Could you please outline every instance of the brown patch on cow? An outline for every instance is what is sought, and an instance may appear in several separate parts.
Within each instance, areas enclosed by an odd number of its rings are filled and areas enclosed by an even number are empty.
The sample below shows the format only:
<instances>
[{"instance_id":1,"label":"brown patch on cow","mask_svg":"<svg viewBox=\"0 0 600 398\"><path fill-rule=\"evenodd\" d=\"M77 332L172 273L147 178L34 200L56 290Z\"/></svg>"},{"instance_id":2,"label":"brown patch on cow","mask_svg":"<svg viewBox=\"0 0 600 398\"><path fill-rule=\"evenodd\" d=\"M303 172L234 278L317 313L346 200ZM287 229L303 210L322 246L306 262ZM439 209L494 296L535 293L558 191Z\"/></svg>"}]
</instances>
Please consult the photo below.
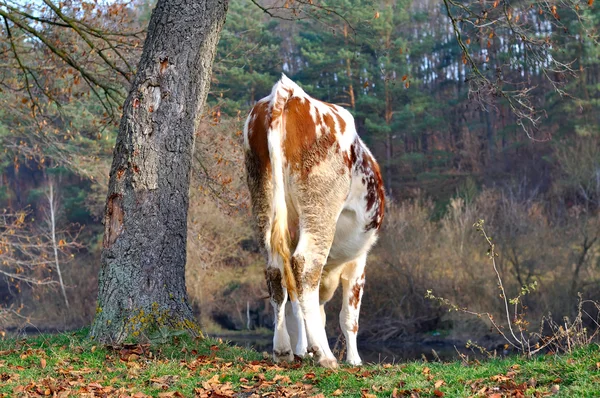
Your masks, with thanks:
<instances>
[{"instance_id":1,"label":"brown patch on cow","mask_svg":"<svg viewBox=\"0 0 600 398\"><path fill-rule=\"evenodd\" d=\"M113 245L116 240L123 230L124 213L122 205L122 194L111 194L108 199L105 217L105 229L103 243L104 248L108 248Z\"/></svg>"},{"instance_id":2,"label":"brown patch on cow","mask_svg":"<svg viewBox=\"0 0 600 398\"><path fill-rule=\"evenodd\" d=\"M318 289L320 281L322 272L322 266L318 264L313 264L313 267L306 271L303 276L302 280L303 286L310 290Z\"/></svg>"},{"instance_id":3,"label":"brown patch on cow","mask_svg":"<svg viewBox=\"0 0 600 398\"><path fill-rule=\"evenodd\" d=\"M291 165L293 170L300 173L301 179L306 180L314 167L328 157L330 149L337 143L335 135L335 125L333 117L329 114L322 114L316 110L316 123L313 119L310 113L310 100L293 97L286 103L284 116L286 133L284 144L284 153L286 158ZM317 139L317 126L325 125Z\"/></svg>"},{"instance_id":4,"label":"brown patch on cow","mask_svg":"<svg viewBox=\"0 0 600 398\"><path fill-rule=\"evenodd\" d=\"M359 145L359 141L355 140L351 146L349 152L345 151L343 155L346 166L351 170L352 170L355 165L357 161L357 153L356 146Z\"/></svg>"},{"instance_id":5,"label":"brown patch on cow","mask_svg":"<svg viewBox=\"0 0 600 398\"><path fill-rule=\"evenodd\" d=\"M346 123L343 119L339 114L340 113L336 113L336 116L338 120L339 128L340 133L343 134L346 130Z\"/></svg>"},{"instance_id":6,"label":"brown patch on cow","mask_svg":"<svg viewBox=\"0 0 600 398\"><path fill-rule=\"evenodd\" d=\"M305 258L301 255L294 255L291 260L291 266L294 277L296 281L296 287L298 295L301 296L303 292L302 276L304 272L305 262Z\"/></svg>"},{"instance_id":7,"label":"brown patch on cow","mask_svg":"<svg viewBox=\"0 0 600 398\"><path fill-rule=\"evenodd\" d=\"M298 165L302 160L302 153L311 149L317 139L316 125L310 114L310 104L308 100L296 97L292 97L286 104L284 108L285 116L285 139L283 143L283 149L286 159L293 165Z\"/></svg>"},{"instance_id":8,"label":"brown patch on cow","mask_svg":"<svg viewBox=\"0 0 600 398\"><path fill-rule=\"evenodd\" d=\"M382 179L379 167L371 157L374 178L370 180L367 186L368 193L367 194L367 209L369 210L375 204L377 204L377 208L369 224L367 225L366 230L374 229L378 230L381 226L384 217L385 209L385 193Z\"/></svg>"},{"instance_id":9,"label":"brown patch on cow","mask_svg":"<svg viewBox=\"0 0 600 398\"><path fill-rule=\"evenodd\" d=\"M272 197L271 171L269 167L261 172L261 164L259 158L250 151L246 151L245 160L247 175L247 184L251 194L250 197L252 205L252 211L261 234L264 237L268 228L270 231Z\"/></svg>"},{"instance_id":10,"label":"brown patch on cow","mask_svg":"<svg viewBox=\"0 0 600 398\"><path fill-rule=\"evenodd\" d=\"M265 271L265 275L268 289L270 297L275 303L280 304L283 302L284 295L283 291L281 270L273 267L268 267Z\"/></svg>"},{"instance_id":11,"label":"brown patch on cow","mask_svg":"<svg viewBox=\"0 0 600 398\"><path fill-rule=\"evenodd\" d=\"M359 322L355 321L352 328L352 332L356 334L357 333L359 329L358 323Z\"/></svg>"},{"instance_id":12,"label":"brown patch on cow","mask_svg":"<svg viewBox=\"0 0 600 398\"><path fill-rule=\"evenodd\" d=\"M358 282L353 286L352 290L351 295L349 299L349 304L353 306L354 308L358 308L358 307L360 300L360 295L364 284L359 282Z\"/></svg>"},{"instance_id":13,"label":"brown patch on cow","mask_svg":"<svg viewBox=\"0 0 600 398\"><path fill-rule=\"evenodd\" d=\"M268 127L271 121L271 116L269 113L269 103L265 101L263 102L258 102L253 108L250 115L250 121L248 125L248 137L250 149L254 158L254 167L256 167L258 172L262 174L271 167L268 145Z\"/></svg>"}]
</instances>

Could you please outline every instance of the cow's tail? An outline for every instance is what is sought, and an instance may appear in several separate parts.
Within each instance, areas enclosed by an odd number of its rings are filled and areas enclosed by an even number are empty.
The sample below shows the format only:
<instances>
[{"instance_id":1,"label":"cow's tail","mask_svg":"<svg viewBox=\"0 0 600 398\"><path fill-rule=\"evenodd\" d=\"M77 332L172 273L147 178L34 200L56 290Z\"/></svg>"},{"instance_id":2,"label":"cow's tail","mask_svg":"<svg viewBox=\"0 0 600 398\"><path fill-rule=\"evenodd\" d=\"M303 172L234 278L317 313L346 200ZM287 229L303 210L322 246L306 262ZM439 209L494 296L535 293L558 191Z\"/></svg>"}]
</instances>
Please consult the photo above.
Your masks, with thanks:
<instances>
[{"instance_id":1,"label":"cow's tail","mask_svg":"<svg viewBox=\"0 0 600 398\"><path fill-rule=\"evenodd\" d=\"M271 229L270 243L272 256L279 255L283 262L283 276L290 300L294 301L297 296L297 290L296 283L291 266L291 256L290 249L291 241L288 226L288 215L285 194L282 139L284 132L284 107L293 94L295 84L284 75L280 81L273 87L271 103L271 120L267 136L272 175L273 193L273 210L274 214Z\"/></svg>"}]
</instances>

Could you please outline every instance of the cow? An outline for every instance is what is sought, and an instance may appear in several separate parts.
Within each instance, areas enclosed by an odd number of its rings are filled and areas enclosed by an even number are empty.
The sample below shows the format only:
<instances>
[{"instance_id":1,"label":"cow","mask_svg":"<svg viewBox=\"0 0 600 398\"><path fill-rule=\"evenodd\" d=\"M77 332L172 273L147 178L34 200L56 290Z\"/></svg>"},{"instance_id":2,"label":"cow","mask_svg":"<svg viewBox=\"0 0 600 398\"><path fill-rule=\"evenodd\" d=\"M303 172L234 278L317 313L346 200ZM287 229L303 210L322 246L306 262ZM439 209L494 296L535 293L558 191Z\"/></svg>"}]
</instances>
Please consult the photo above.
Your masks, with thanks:
<instances>
[{"instance_id":1,"label":"cow","mask_svg":"<svg viewBox=\"0 0 600 398\"><path fill-rule=\"evenodd\" d=\"M365 282L366 255L375 242L384 216L385 195L380 169L372 154L357 134L352 115L342 107L314 99L283 74L270 94L255 104L246 120L244 131L245 164L253 214L267 255L266 281L275 316L273 344L273 358L275 362L292 361L295 354L301 357L311 352L322 367L337 368L337 361L329 346L325 330L325 303L331 299L340 282L343 289L343 301L339 319L347 344L347 362L353 365L361 364L356 342L360 306Z\"/></svg>"}]
</instances>

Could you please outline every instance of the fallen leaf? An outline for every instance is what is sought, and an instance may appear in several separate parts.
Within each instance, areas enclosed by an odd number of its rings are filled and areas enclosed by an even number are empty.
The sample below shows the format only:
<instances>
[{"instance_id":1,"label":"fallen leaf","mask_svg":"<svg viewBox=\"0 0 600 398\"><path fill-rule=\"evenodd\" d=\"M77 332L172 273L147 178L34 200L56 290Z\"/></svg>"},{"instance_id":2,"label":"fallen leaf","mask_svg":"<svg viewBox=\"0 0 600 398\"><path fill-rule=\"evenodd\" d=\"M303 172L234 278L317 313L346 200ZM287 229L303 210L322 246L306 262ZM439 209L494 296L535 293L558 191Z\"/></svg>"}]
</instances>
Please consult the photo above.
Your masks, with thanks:
<instances>
[{"instance_id":1,"label":"fallen leaf","mask_svg":"<svg viewBox=\"0 0 600 398\"><path fill-rule=\"evenodd\" d=\"M337 396L342 395L343 391L339 389L337 389L330 395L335 396Z\"/></svg>"},{"instance_id":2,"label":"fallen leaf","mask_svg":"<svg viewBox=\"0 0 600 398\"><path fill-rule=\"evenodd\" d=\"M289 376L285 376L278 374L273 378L272 382L278 382L279 384L286 383L288 384L291 383L291 378L290 380ZM280 382L282 383L279 383Z\"/></svg>"},{"instance_id":3,"label":"fallen leaf","mask_svg":"<svg viewBox=\"0 0 600 398\"><path fill-rule=\"evenodd\" d=\"M424 368L423 368L422 372L425 376L426 375L430 374L430 368L426 367Z\"/></svg>"},{"instance_id":4,"label":"fallen leaf","mask_svg":"<svg viewBox=\"0 0 600 398\"><path fill-rule=\"evenodd\" d=\"M444 393L441 391L437 389L435 390L434 391L434 395L437 397L444 397Z\"/></svg>"},{"instance_id":5,"label":"fallen leaf","mask_svg":"<svg viewBox=\"0 0 600 398\"><path fill-rule=\"evenodd\" d=\"M40 365L42 369L45 369L47 364L45 359L43 358L41 358L40 361Z\"/></svg>"},{"instance_id":6,"label":"fallen leaf","mask_svg":"<svg viewBox=\"0 0 600 398\"><path fill-rule=\"evenodd\" d=\"M445 382L444 380L437 380L434 385L435 388L437 389L446 383Z\"/></svg>"},{"instance_id":7,"label":"fallen leaf","mask_svg":"<svg viewBox=\"0 0 600 398\"><path fill-rule=\"evenodd\" d=\"M536 379L532 377L532 378L529 379L528 383L530 387L535 388L537 384L537 383Z\"/></svg>"},{"instance_id":8,"label":"fallen leaf","mask_svg":"<svg viewBox=\"0 0 600 398\"><path fill-rule=\"evenodd\" d=\"M557 384L556 384L551 387L551 393L554 395L558 394L560 389L560 386Z\"/></svg>"}]
</instances>

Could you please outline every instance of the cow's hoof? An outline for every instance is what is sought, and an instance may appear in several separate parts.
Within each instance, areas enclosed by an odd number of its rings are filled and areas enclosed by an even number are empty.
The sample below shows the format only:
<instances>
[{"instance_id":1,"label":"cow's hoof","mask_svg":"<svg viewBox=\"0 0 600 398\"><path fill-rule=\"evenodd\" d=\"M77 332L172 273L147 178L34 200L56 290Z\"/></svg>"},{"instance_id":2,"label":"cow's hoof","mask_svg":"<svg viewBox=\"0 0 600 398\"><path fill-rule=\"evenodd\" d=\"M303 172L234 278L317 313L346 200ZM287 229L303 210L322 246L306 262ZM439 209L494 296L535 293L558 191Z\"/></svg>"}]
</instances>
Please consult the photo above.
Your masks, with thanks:
<instances>
[{"instance_id":1,"label":"cow's hoof","mask_svg":"<svg viewBox=\"0 0 600 398\"><path fill-rule=\"evenodd\" d=\"M298 344L295 349L294 354L294 355L298 356L303 357L306 355L307 355L308 351L306 346L301 344Z\"/></svg>"},{"instance_id":2,"label":"cow's hoof","mask_svg":"<svg viewBox=\"0 0 600 398\"><path fill-rule=\"evenodd\" d=\"M362 365L362 361L359 357L359 359L349 359L346 361L349 365L358 366Z\"/></svg>"},{"instance_id":3,"label":"cow's hoof","mask_svg":"<svg viewBox=\"0 0 600 398\"><path fill-rule=\"evenodd\" d=\"M273 359L275 363L288 362L290 363L293 362L294 358L293 352L291 350L281 351L274 350L273 355Z\"/></svg>"},{"instance_id":4,"label":"cow's hoof","mask_svg":"<svg viewBox=\"0 0 600 398\"><path fill-rule=\"evenodd\" d=\"M324 367L327 368L332 369L336 369L338 366L337 360L334 358L322 358L319 360L319 364Z\"/></svg>"}]
</instances>

